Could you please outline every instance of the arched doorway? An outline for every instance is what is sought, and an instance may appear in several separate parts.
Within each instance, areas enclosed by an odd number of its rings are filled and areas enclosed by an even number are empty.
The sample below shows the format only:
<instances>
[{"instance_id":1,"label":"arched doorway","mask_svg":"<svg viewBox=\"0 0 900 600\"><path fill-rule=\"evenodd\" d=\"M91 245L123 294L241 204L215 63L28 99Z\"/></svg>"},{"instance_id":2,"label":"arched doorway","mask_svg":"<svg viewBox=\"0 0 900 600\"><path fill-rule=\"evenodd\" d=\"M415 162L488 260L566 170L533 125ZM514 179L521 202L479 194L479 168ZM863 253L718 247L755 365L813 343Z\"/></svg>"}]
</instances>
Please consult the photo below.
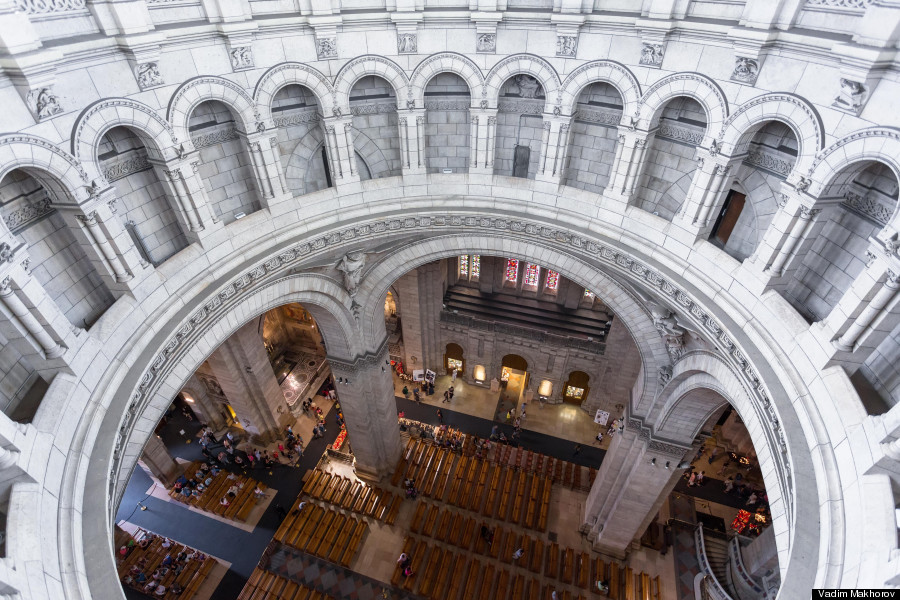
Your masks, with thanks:
<instances>
[{"instance_id":1,"label":"arched doorway","mask_svg":"<svg viewBox=\"0 0 900 600\"><path fill-rule=\"evenodd\" d=\"M586 399L589 391L589 375L581 371L572 371L569 375L568 379L563 390L563 398L564 402L580 406Z\"/></svg>"},{"instance_id":2,"label":"arched doorway","mask_svg":"<svg viewBox=\"0 0 900 600\"><path fill-rule=\"evenodd\" d=\"M465 365L464 352L461 346L454 343L450 343L446 345L444 357L444 366L447 375L452 375L454 370L458 371L457 375L465 374Z\"/></svg>"},{"instance_id":3,"label":"arched doorway","mask_svg":"<svg viewBox=\"0 0 900 600\"><path fill-rule=\"evenodd\" d=\"M514 354L510 354L503 357L501 364L501 388L505 389L504 395L516 402L518 402L527 386L528 376L528 363L523 357Z\"/></svg>"}]
</instances>

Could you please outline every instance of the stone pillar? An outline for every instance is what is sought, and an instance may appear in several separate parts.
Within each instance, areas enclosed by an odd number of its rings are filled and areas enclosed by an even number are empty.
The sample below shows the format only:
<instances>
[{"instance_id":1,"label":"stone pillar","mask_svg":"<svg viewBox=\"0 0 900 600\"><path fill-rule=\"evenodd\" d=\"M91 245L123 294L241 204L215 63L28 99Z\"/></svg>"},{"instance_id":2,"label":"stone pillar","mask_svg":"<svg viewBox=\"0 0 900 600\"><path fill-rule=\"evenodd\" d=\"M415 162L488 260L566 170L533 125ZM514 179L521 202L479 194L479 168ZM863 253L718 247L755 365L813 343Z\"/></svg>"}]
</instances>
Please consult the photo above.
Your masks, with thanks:
<instances>
[{"instance_id":1,"label":"stone pillar","mask_svg":"<svg viewBox=\"0 0 900 600\"><path fill-rule=\"evenodd\" d=\"M167 186L169 197L174 199L174 207L181 226L189 242L199 242L213 231L219 223L215 217L213 208L210 204L203 181L199 175L199 158L194 159L186 157L162 163L153 163L159 179Z\"/></svg>"},{"instance_id":2,"label":"stone pillar","mask_svg":"<svg viewBox=\"0 0 900 600\"><path fill-rule=\"evenodd\" d=\"M562 178L569 142L569 132L572 116L558 116L546 113L543 115L545 136L546 139L542 145L540 160L536 180L543 181L559 186Z\"/></svg>"},{"instance_id":3,"label":"stone pillar","mask_svg":"<svg viewBox=\"0 0 900 600\"><path fill-rule=\"evenodd\" d=\"M140 460L160 482L167 487L172 486L181 474L182 470L178 463L173 459L159 436L154 433L150 437L143 450Z\"/></svg>"},{"instance_id":4,"label":"stone pillar","mask_svg":"<svg viewBox=\"0 0 900 600\"><path fill-rule=\"evenodd\" d=\"M347 116L340 116L326 117L323 121L325 145L332 173L332 180L336 189L349 183L359 182L359 173L357 168L354 147L354 142L352 118L347 108ZM336 113L340 115L341 111L336 109Z\"/></svg>"},{"instance_id":5,"label":"stone pillar","mask_svg":"<svg viewBox=\"0 0 900 600\"><path fill-rule=\"evenodd\" d=\"M635 191L643 168L644 156L647 146L650 141L650 133L620 126L615 155L611 171L610 181L605 191L610 197L617 198L628 202Z\"/></svg>"},{"instance_id":6,"label":"stone pillar","mask_svg":"<svg viewBox=\"0 0 900 600\"><path fill-rule=\"evenodd\" d=\"M423 342L426 338L423 330L420 304L422 300L419 291L419 269L413 269L398 279L394 285L400 297L400 318L405 356L403 357L406 367L410 369L414 367L420 368L423 363ZM415 362L411 359L415 357Z\"/></svg>"},{"instance_id":7,"label":"stone pillar","mask_svg":"<svg viewBox=\"0 0 900 600\"><path fill-rule=\"evenodd\" d=\"M398 424L393 382L389 364L387 339L385 338L376 352L351 358L329 355L328 359L335 379L337 396L344 413L349 442L355 456L357 472L361 475L377 480L390 475L393 471L402 451Z\"/></svg>"},{"instance_id":8,"label":"stone pillar","mask_svg":"<svg viewBox=\"0 0 900 600\"><path fill-rule=\"evenodd\" d=\"M866 268L860 273L829 314L814 330L821 338L827 338L833 348L830 358L858 366L864 362L870 352L876 348L900 321L900 257L892 246L884 247L873 239L868 254L869 260Z\"/></svg>"},{"instance_id":9,"label":"stone pillar","mask_svg":"<svg viewBox=\"0 0 900 600\"><path fill-rule=\"evenodd\" d=\"M286 180L277 152L277 138L274 133L264 131L247 135L245 139L257 187L260 193L261 206L265 208L271 207L272 203L289 195Z\"/></svg>"},{"instance_id":10,"label":"stone pillar","mask_svg":"<svg viewBox=\"0 0 900 600\"><path fill-rule=\"evenodd\" d=\"M586 503L582 531L588 532L594 550L624 560L633 541L642 535L683 472L675 467L691 449L651 440L646 430L642 431L640 425L632 426L633 420L623 432L615 435L600 467Z\"/></svg>"},{"instance_id":11,"label":"stone pillar","mask_svg":"<svg viewBox=\"0 0 900 600\"><path fill-rule=\"evenodd\" d=\"M496 130L497 109L470 109L471 126L470 145L470 173L492 174L493 170Z\"/></svg>"},{"instance_id":12,"label":"stone pillar","mask_svg":"<svg viewBox=\"0 0 900 600\"><path fill-rule=\"evenodd\" d=\"M188 381L182 393L194 401L192 407L197 407L205 418L205 422L214 430L219 430L223 428L225 424L220 413L220 406L210 397L205 384L194 373Z\"/></svg>"},{"instance_id":13,"label":"stone pillar","mask_svg":"<svg viewBox=\"0 0 900 600\"><path fill-rule=\"evenodd\" d=\"M208 362L230 405L234 410L242 427L264 443L281 438L281 417L289 413L281 390L271 366L258 326L258 320L254 319L238 330L211 355Z\"/></svg>"},{"instance_id":14,"label":"stone pillar","mask_svg":"<svg viewBox=\"0 0 900 600\"><path fill-rule=\"evenodd\" d=\"M401 149L401 167L403 175L422 174L426 173L425 156L425 108L404 110L399 112L398 124Z\"/></svg>"},{"instance_id":15,"label":"stone pillar","mask_svg":"<svg viewBox=\"0 0 900 600\"><path fill-rule=\"evenodd\" d=\"M443 302L446 261L436 261L417 268L418 286L418 297L421 327L424 334L422 342L422 355L419 363L408 366L418 368L429 368L439 373L442 363L443 349L440 345L440 340L437 334L440 326L440 314Z\"/></svg>"},{"instance_id":16,"label":"stone pillar","mask_svg":"<svg viewBox=\"0 0 900 600\"><path fill-rule=\"evenodd\" d=\"M730 173L738 160L711 154L708 150L699 150L698 167L695 171L685 200L681 209L676 216L676 220L682 227L695 235L698 239L707 237L721 209L730 186Z\"/></svg>"}]
</instances>

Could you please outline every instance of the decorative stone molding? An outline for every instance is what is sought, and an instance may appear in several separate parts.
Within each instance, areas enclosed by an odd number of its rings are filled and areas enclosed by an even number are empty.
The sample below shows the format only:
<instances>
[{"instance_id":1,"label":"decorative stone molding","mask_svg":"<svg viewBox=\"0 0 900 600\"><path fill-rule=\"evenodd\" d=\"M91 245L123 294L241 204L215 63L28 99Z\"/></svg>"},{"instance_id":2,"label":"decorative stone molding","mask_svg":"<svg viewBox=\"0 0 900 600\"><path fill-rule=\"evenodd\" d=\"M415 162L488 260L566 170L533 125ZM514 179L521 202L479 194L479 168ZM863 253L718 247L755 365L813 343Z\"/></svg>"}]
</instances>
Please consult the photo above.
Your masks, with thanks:
<instances>
[{"instance_id":1,"label":"decorative stone molding","mask_svg":"<svg viewBox=\"0 0 900 600\"><path fill-rule=\"evenodd\" d=\"M324 37L316 39L316 45L317 59L322 60L338 58L337 41L337 37Z\"/></svg>"},{"instance_id":2,"label":"decorative stone molding","mask_svg":"<svg viewBox=\"0 0 900 600\"><path fill-rule=\"evenodd\" d=\"M584 64L572 71L561 84L558 102L565 105L574 104L582 90L591 83L602 82L610 84L621 94L626 106L637 106L641 97L641 87L636 77L626 66L614 61L600 60ZM592 74L592 80L585 84L577 85L581 77L587 73Z\"/></svg>"},{"instance_id":3,"label":"decorative stone molding","mask_svg":"<svg viewBox=\"0 0 900 600\"><path fill-rule=\"evenodd\" d=\"M111 164L107 163L104 168L103 175L106 180L111 183L124 178L133 173L149 170L152 166L146 155L125 156Z\"/></svg>"},{"instance_id":4,"label":"decorative stone molding","mask_svg":"<svg viewBox=\"0 0 900 600\"><path fill-rule=\"evenodd\" d=\"M0 262L4 262L9 263L13 262L15 253L11 246L7 243L3 242L4 243L0 243Z\"/></svg>"},{"instance_id":5,"label":"decorative stone molding","mask_svg":"<svg viewBox=\"0 0 900 600\"><path fill-rule=\"evenodd\" d=\"M138 65L135 70L136 79L141 90L145 90L164 85L164 81L159 71L157 62L147 62Z\"/></svg>"},{"instance_id":6,"label":"decorative stone molding","mask_svg":"<svg viewBox=\"0 0 900 600\"><path fill-rule=\"evenodd\" d=\"M752 85L756 82L759 72L759 62L755 59L738 55L735 59L735 65L730 78L731 80Z\"/></svg>"},{"instance_id":7,"label":"decorative stone molding","mask_svg":"<svg viewBox=\"0 0 900 600\"><path fill-rule=\"evenodd\" d=\"M12 233L18 233L45 216L55 212L49 197L45 196L34 202L27 201L11 212L4 219L5 223Z\"/></svg>"},{"instance_id":8,"label":"decorative stone molding","mask_svg":"<svg viewBox=\"0 0 900 600\"><path fill-rule=\"evenodd\" d=\"M425 110L468 110L470 106L469 100L434 100L426 100L425 105Z\"/></svg>"},{"instance_id":9,"label":"decorative stone molding","mask_svg":"<svg viewBox=\"0 0 900 600\"><path fill-rule=\"evenodd\" d=\"M43 121L64 111L57 96L53 93L52 86L32 89L27 96L27 104L37 121Z\"/></svg>"},{"instance_id":10,"label":"decorative stone molding","mask_svg":"<svg viewBox=\"0 0 900 600\"><path fill-rule=\"evenodd\" d=\"M769 171L776 175L785 178L789 175L794 165L794 161L788 161L777 156L773 153L765 151L758 147L750 150L743 162L746 164Z\"/></svg>"},{"instance_id":11,"label":"decorative stone molding","mask_svg":"<svg viewBox=\"0 0 900 600\"><path fill-rule=\"evenodd\" d=\"M690 128L686 126L680 126L668 121L662 121L659 127L656 131L656 136L660 138L664 138L699 146L704 138L704 128Z\"/></svg>"},{"instance_id":12,"label":"decorative stone molding","mask_svg":"<svg viewBox=\"0 0 900 600\"><path fill-rule=\"evenodd\" d=\"M847 191L843 205L864 217L877 223L882 226L887 225L894 212L896 207L881 201L869 195L864 197L859 194L852 191Z\"/></svg>"},{"instance_id":13,"label":"decorative stone molding","mask_svg":"<svg viewBox=\"0 0 900 600\"><path fill-rule=\"evenodd\" d=\"M42 138L28 134L10 134L0 136L0 146L9 145L33 146L49 152L63 161L75 170L82 184L88 184L90 180L86 172L79 161L50 142ZM44 165L37 165L48 170L62 180L71 183L75 183L60 169L51 167L49 168ZM31 162L20 160L19 164L7 166L7 169L18 168L31 165ZM0 179L6 174L9 170L0 170ZM68 191L74 194L75 186L71 186ZM26 150L32 159L33 150Z\"/></svg>"},{"instance_id":14,"label":"decorative stone molding","mask_svg":"<svg viewBox=\"0 0 900 600\"><path fill-rule=\"evenodd\" d=\"M862 12L871 4L872 0L806 0L805 8L810 9L835 9L852 12Z\"/></svg>"},{"instance_id":15,"label":"decorative stone molding","mask_svg":"<svg viewBox=\"0 0 900 600\"><path fill-rule=\"evenodd\" d=\"M417 33L401 33L397 35L398 54L414 54L418 52L417 47Z\"/></svg>"},{"instance_id":16,"label":"decorative stone molding","mask_svg":"<svg viewBox=\"0 0 900 600\"><path fill-rule=\"evenodd\" d=\"M485 85L482 93L485 98L489 89L500 90L503 83L512 75L527 75L540 82L543 93L548 97L558 93L561 85L561 81L558 74L553 66L543 58L530 54L515 54L507 57L499 62L493 67L485 78ZM511 73L507 71L507 67L512 65L515 70Z\"/></svg>"},{"instance_id":17,"label":"decorative stone molding","mask_svg":"<svg viewBox=\"0 0 900 600\"><path fill-rule=\"evenodd\" d=\"M477 35L476 46L476 53L496 53L496 33L480 33Z\"/></svg>"},{"instance_id":18,"label":"decorative stone molding","mask_svg":"<svg viewBox=\"0 0 900 600\"><path fill-rule=\"evenodd\" d=\"M190 139L196 149L212 146L238 137L237 131L233 126L210 133L197 136Z\"/></svg>"},{"instance_id":19,"label":"decorative stone molding","mask_svg":"<svg viewBox=\"0 0 900 600\"><path fill-rule=\"evenodd\" d=\"M844 78L840 78L840 91L832 104L832 106L854 115L859 115L863 108L869 96L869 88L865 83Z\"/></svg>"},{"instance_id":20,"label":"decorative stone molding","mask_svg":"<svg viewBox=\"0 0 900 600\"><path fill-rule=\"evenodd\" d=\"M16 0L15 4L18 10L27 14L36 15L42 15L81 10L85 9L85 0Z\"/></svg>"},{"instance_id":21,"label":"decorative stone molding","mask_svg":"<svg viewBox=\"0 0 900 600\"><path fill-rule=\"evenodd\" d=\"M709 122L707 128L711 131L711 127L725 122L728 117L729 109L728 101L720 87L714 80L697 73L677 73L663 78L647 89L642 98L636 116L646 124L658 113L665 102L677 95L682 96L686 95L695 99L705 108ZM710 103L707 92L715 96L716 103ZM677 82L692 82L687 86L680 83L673 86Z\"/></svg>"},{"instance_id":22,"label":"decorative stone molding","mask_svg":"<svg viewBox=\"0 0 900 600\"><path fill-rule=\"evenodd\" d=\"M282 116L273 118L273 121L276 127L287 127L292 125L314 123L319 122L320 118L318 113L314 108L303 112L291 115Z\"/></svg>"},{"instance_id":23,"label":"decorative stone molding","mask_svg":"<svg viewBox=\"0 0 900 600\"><path fill-rule=\"evenodd\" d=\"M621 121L622 115L621 111L591 108L583 108L579 107L573 117L575 121L581 121L591 123L595 123L612 126L617 126Z\"/></svg>"},{"instance_id":24,"label":"decorative stone molding","mask_svg":"<svg viewBox=\"0 0 900 600\"><path fill-rule=\"evenodd\" d=\"M374 114L385 114L399 111L398 110L398 106L395 100L384 100L386 101L372 102L367 102L351 105L350 110L351 115L356 116Z\"/></svg>"},{"instance_id":25,"label":"decorative stone molding","mask_svg":"<svg viewBox=\"0 0 900 600\"><path fill-rule=\"evenodd\" d=\"M259 126L265 127L261 120L261 115L254 101L240 85L225 78L213 76L200 76L188 80L180 86L170 100L167 112L167 120L176 127L176 132L179 127L188 128L187 121L194 108L201 103L208 100L216 100L225 103L233 108L245 131L259 130ZM235 96L235 101L231 100L225 90L232 92ZM198 91L194 88L208 88Z\"/></svg>"},{"instance_id":26,"label":"decorative stone molding","mask_svg":"<svg viewBox=\"0 0 900 600\"><path fill-rule=\"evenodd\" d=\"M361 355L349 360L328 355L327 359L332 368L345 374L355 374L362 373L380 365L384 365L389 352L388 339L385 338L378 349L372 352Z\"/></svg>"},{"instance_id":27,"label":"decorative stone molding","mask_svg":"<svg viewBox=\"0 0 900 600\"><path fill-rule=\"evenodd\" d=\"M772 113L778 113L778 119L787 123L795 133L800 145L799 157L824 148L825 138L823 121L814 107L796 95L784 93L762 94L741 104L723 124L718 139L719 144L725 143L736 146L744 133L752 125L772 118ZM781 104L788 104L800 109L806 118L801 120L792 116ZM814 140L815 148L806 148L806 140Z\"/></svg>"},{"instance_id":28,"label":"decorative stone molding","mask_svg":"<svg viewBox=\"0 0 900 600\"><path fill-rule=\"evenodd\" d=\"M232 68L235 72L254 68L254 63L252 53L252 47L248 45L249 46L237 46L230 49L229 54L231 60Z\"/></svg>"},{"instance_id":29,"label":"decorative stone molding","mask_svg":"<svg viewBox=\"0 0 900 600\"><path fill-rule=\"evenodd\" d=\"M544 103L524 100L520 99L501 98L498 103L498 110L502 112L520 114L528 114L539 115L543 113Z\"/></svg>"},{"instance_id":30,"label":"decorative stone molding","mask_svg":"<svg viewBox=\"0 0 900 600\"><path fill-rule=\"evenodd\" d=\"M577 46L577 36L573 35L557 35L556 56L565 57L570 57L574 58L576 56Z\"/></svg>"},{"instance_id":31,"label":"decorative stone molding","mask_svg":"<svg viewBox=\"0 0 900 600\"><path fill-rule=\"evenodd\" d=\"M639 61L640 65L660 68L662 64L664 56L664 44L660 43L650 43L644 42L643 41Z\"/></svg>"}]
</instances>

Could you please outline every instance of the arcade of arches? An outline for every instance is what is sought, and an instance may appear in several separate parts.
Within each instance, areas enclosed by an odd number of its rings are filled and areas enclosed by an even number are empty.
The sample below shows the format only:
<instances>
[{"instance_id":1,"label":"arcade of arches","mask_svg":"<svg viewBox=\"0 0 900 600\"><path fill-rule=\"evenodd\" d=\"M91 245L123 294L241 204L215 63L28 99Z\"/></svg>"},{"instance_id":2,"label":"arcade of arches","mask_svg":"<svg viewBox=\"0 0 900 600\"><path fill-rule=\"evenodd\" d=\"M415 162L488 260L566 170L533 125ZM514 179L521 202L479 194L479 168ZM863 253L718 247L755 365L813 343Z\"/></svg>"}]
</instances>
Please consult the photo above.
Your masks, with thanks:
<instances>
[{"instance_id":1,"label":"arcade of arches","mask_svg":"<svg viewBox=\"0 0 900 600\"><path fill-rule=\"evenodd\" d=\"M900 584L897 511L900 486L900 119L894 52L900 42L900 8L885 0L561 1L205 0L1 0L0 10L0 190L0 595L22 599L418 597L515 598L805 598L812 589L892 588Z\"/></svg>"}]
</instances>

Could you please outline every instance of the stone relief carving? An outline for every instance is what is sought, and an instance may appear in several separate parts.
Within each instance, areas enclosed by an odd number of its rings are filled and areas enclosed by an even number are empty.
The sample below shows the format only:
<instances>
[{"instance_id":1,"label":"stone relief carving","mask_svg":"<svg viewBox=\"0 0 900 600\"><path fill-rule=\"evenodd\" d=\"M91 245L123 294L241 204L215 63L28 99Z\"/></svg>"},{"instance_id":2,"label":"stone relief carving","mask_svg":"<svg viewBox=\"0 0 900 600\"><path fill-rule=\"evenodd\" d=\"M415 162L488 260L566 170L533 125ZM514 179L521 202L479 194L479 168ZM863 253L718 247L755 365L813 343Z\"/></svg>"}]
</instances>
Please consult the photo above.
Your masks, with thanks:
<instances>
[{"instance_id":1,"label":"stone relief carving","mask_svg":"<svg viewBox=\"0 0 900 600\"><path fill-rule=\"evenodd\" d=\"M112 163L104 166L103 174L107 181L112 182L123 178L131 174L152 168L147 155L127 156L127 155Z\"/></svg>"},{"instance_id":2,"label":"stone relief carving","mask_svg":"<svg viewBox=\"0 0 900 600\"><path fill-rule=\"evenodd\" d=\"M50 198L45 196L33 202L28 200L18 208L10 212L5 218L6 225L12 233L17 233L42 217L55 211L51 204Z\"/></svg>"},{"instance_id":3,"label":"stone relief carving","mask_svg":"<svg viewBox=\"0 0 900 600\"><path fill-rule=\"evenodd\" d=\"M232 66L235 71L240 70L248 69L254 66L252 54L252 48L248 46L233 47L230 52L230 55Z\"/></svg>"},{"instance_id":4,"label":"stone relief carving","mask_svg":"<svg viewBox=\"0 0 900 600\"><path fill-rule=\"evenodd\" d=\"M868 218L877 222L882 226L887 224L894 211L895 207L880 201L870 195L862 196L852 191L848 191L845 196L845 200L843 205Z\"/></svg>"},{"instance_id":5,"label":"stone relief carving","mask_svg":"<svg viewBox=\"0 0 900 600\"><path fill-rule=\"evenodd\" d=\"M541 86L537 79L531 76L523 74L515 76L514 84L518 91L519 96L523 98L543 98L544 96Z\"/></svg>"},{"instance_id":6,"label":"stone relief carving","mask_svg":"<svg viewBox=\"0 0 900 600\"><path fill-rule=\"evenodd\" d=\"M496 34L492 33L481 33L483 34L478 34L476 46L476 51L479 53L494 53L496 50Z\"/></svg>"},{"instance_id":7,"label":"stone relief carving","mask_svg":"<svg viewBox=\"0 0 900 600\"><path fill-rule=\"evenodd\" d=\"M669 354L672 361L676 362L685 354L684 339L686 330L679 325L674 312L664 307L657 305L651 306L651 313L654 325L657 329L665 341L666 349Z\"/></svg>"},{"instance_id":8,"label":"stone relief carving","mask_svg":"<svg viewBox=\"0 0 900 600\"><path fill-rule=\"evenodd\" d=\"M872 1L873 0L806 0L806 6L815 8L819 7L828 8L834 8L852 10L865 10Z\"/></svg>"},{"instance_id":9,"label":"stone relief carving","mask_svg":"<svg viewBox=\"0 0 900 600\"><path fill-rule=\"evenodd\" d=\"M196 150L198 149L214 145L229 140L238 138L237 130L231 126L220 130L190 138Z\"/></svg>"},{"instance_id":10,"label":"stone relief carving","mask_svg":"<svg viewBox=\"0 0 900 600\"><path fill-rule=\"evenodd\" d=\"M53 92L51 87L45 87L31 90L27 96L27 104L34 115L39 121L53 116L62 112L64 108L60 105L59 98Z\"/></svg>"},{"instance_id":11,"label":"stone relief carving","mask_svg":"<svg viewBox=\"0 0 900 600\"><path fill-rule=\"evenodd\" d=\"M639 64L647 66L660 67L662 63L664 55L664 49L663 44L653 44L644 42L642 46Z\"/></svg>"},{"instance_id":12,"label":"stone relief carving","mask_svg":"<svg viewBox=\"0 0 900 600\"><path fill-rule=\"evenodd\" d=\"M364 251L355 251L345 254L335 267L343 273L343 281L345 289L351 297L355 297L366 261L366 257Z\"/></svg>"},{"instance_id":13,"label":"stone relief carving","mask_svg":"<svg viewBox=\"0 0 900 600\"><path fill-rule=\"evenodd\" d=\"M735 58L735 66L731 76L731 80L751 84L755 83L758 76L759 68L759 64L757 60L751 58L739 56Z\"/></svg>"},{"instance_id":14,"label":"stone relief carving","mask_svg":"<svg viewBox=\"0 0 900 600\"><path fill-rule=\"evenodd\" d=\"M869 89L864 83L843 78L841 78L839 95L835 99L832 106L846 111L856 115L860 113L868 97Z\"/></svg>"},{"instance_id":15,"label":"stone relief carving","mask_svg":"<svg viewBox=\"0 0 900 600\"><path fill-rule=\"evenodd\" d=\"M398 34L398 53L403 54L417 53L417 34L413 33L404 33L402 34Z\"/></svg>"},{"instance_id":16,"label":"stone relief carving","mask_svg":"<svg viewBox=\"0 0 900 600\"><path fill-rule=\"evenodd\" d=\"M137 70L137 81L141 90L144 90L159 86L164 85L164 81L159 71L157 62L149 62L138 65Z\"/></svg>"},{"instance_id":17,"label":"stone relief carving","mask_svg":"<svg viewBox=\"0 0 900 600\"><path fill-rule=\"evenodd\" d=\"M676 126L669 122L663 121L660 125L656 133L657 137L665 138L683 142L694 145L698 145L702 142L704 135L704 128L699 128L693 129L688 127Z\"/></svg>"},{"instance_id":18,"label":"stone relief carving","mask_svg":"<svg viewBox=\"0 0 900 600\"><path fill-rule=\"evenodd\" d=\"M14 252L10 245L4 242L5 243L0 243L0 262L4 262L11 263L14 259Z\"/></svg>"},{"instance_id":19,"label":"stone relief carving","mask_svg":"<svg viewBox=\"0 0 900 600\"><path fill-rule=\"evenodd\" d=\"M673 374L673 368L669 365L665 365L658 368L658 382L660 387L664 387L671 379Z\"/></svg>"},{"instance_id":20,"label":"stone relief carving","mask_svg":"<svg viewBox=\"0 0 900 600\"><path fill-rule=\"evenodd\" d=\"M577 48L577 36L558 36L557 39L556 56L575 57Z\"/></svg>"},{"instance_id":21,"label":"stone relief carving","mask_svg":"<svg viewBox=\"0 0 900 600\"><path fill-rule=\"evenodd\" d=\"M336 41L336 37L329 37L325 38L318 38L316 42L317 59L321 60L326 59L337 58L338 54Z\"/></svg>"},{"instance_id":22,"label":"stone relief carving","mask_svg":"<svg viewBox=\"0 0 900 600\"><path fill-rule=\"evenodd\" d=\"M85 0L16 0L15 4L17 9L22 12L29 14L47 14L80 10L85 9Z\"/></svg>"},{"instance_id":23,"label":"stone relief carving","mask_svg":"<svg viewBox=\"0 0 900 600\"><path fill-rule=\"evenodd\" d=\"M763 150L758 146L749 151L743 162L772 172L782 177L787 177L793 167L794 162L780 158L772 153Z\"/></svg>"}]
</instances>

